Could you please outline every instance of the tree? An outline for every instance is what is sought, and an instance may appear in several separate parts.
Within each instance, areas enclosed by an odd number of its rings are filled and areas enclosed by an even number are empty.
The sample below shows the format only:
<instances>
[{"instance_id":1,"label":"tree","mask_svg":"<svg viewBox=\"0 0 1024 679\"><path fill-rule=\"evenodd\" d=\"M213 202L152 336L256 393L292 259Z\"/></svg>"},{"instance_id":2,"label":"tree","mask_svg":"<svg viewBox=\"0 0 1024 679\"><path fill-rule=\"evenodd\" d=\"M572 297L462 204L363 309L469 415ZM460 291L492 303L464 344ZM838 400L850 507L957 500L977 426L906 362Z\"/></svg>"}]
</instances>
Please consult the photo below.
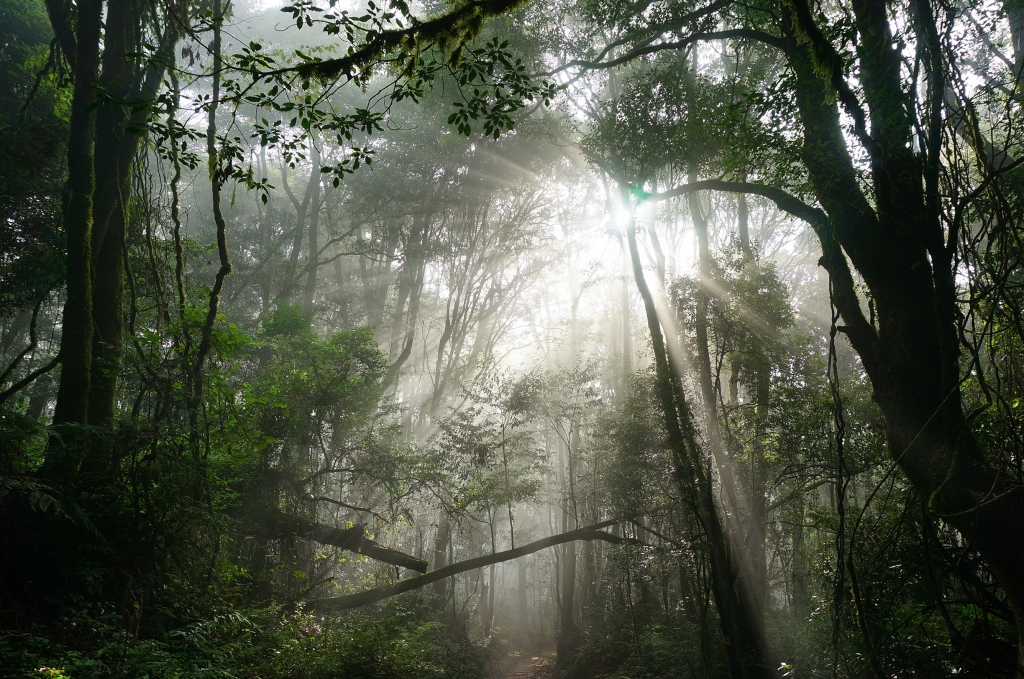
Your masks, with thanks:
<instances>
[{"instance_id":1,"label":"tree","mask_svg":"<svg viewBox=\"0 0 1024 679\"><path fill-rule=\"evenodd\" d=\"M959 143L950 130L969 103L957 97L961 109L948 105L946 91L960 86L951 58L950 32L959 25L957 16L929 2L887 4L857 1L841 8L846 14L814 14L805 1L787 7L712 5L668 9L656 20L630 25L632 13L609 22L617 37L561 68L587 72L634 62L655 61L709 41L732 40L737 50L772 50L786 69L779 88L769 97L749 97L746 103L754 121L795 114L802 143L790 161L799 163L800 175L789 177L768 163L742 168L726 165L720 178L691 181L653 196L660 200L706 190L727 191L764 196L813 227L822 246L822 265L830 275L834 303L843 317L840 330L861 357L885 421L890 454L927 502L933 515L953 525L983 556L1017 612L1020 631L1024 594L1015 575L1024 565L1019 517L1024 507L1019 484L1002 461L982 448L963 411L957 274L974 256L963 248L964 213L985 191L997 191L1014 165L981 168L965 177L949 148ZM896 40L915 46L919 69L905 70ZM866 318L853 270L863 279L873 315ZM645 181L644 175L620 175L628 185ZM702 118L701 125L714 131L717 120ZM840 31L839 16L850 16L848 28ZM894 35L891 17L899 18L899 35ZM840 111L853 122L844 128Z\"/></svg>"}]
</instances>

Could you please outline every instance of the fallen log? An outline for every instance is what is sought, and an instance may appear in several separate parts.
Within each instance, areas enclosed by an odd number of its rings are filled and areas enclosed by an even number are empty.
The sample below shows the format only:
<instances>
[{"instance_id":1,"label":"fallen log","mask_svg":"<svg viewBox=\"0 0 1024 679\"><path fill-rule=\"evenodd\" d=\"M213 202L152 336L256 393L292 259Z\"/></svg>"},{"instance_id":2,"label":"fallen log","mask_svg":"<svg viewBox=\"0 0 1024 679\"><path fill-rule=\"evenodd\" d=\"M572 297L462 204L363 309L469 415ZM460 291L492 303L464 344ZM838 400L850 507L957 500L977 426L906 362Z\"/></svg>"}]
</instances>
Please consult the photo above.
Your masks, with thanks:
<instances>
[{"instance_id":1,"label":"fallen log","mask_svg":"<svg viewBox=\"0 0 1024 679\"><path fill-rule=\"evenodd\" d=\"M616 544L626 543L649 546L639 541L606 533L599 529L622 522L619 520L611 520L584 527L538 540L516 548L479 557L448 565L420 576L400 581L394 584L368 590L354 594L311 600L306 603L317 611L344 610L364 606L432 583L457 574L524 556L556 545L579 540L583 541L600 540Z\"/></svg>"}]
</instances>

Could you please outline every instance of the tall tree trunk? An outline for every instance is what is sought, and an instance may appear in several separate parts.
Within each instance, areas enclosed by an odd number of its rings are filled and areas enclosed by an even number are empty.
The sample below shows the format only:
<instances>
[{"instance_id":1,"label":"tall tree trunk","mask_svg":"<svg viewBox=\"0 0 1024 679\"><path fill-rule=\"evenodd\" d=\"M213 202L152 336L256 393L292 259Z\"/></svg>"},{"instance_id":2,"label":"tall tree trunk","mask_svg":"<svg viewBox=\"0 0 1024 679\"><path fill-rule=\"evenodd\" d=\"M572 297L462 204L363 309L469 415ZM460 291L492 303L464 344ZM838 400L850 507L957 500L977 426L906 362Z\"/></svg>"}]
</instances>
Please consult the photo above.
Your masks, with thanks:
<instances>
[{"instance_id":1,"label":"tall tree trunk","mask_svg":"<svg viewBox=\"0 0 1024 679\"><path fill-rule=\"evenodd\" d=\"M749 261L753 259L753 252L750 239L749 230L749 212L746 194L741 193L737 195L737 232L740 249L745 259Z\"/></svg>"},{"instance_id":2,"label":"tall tree trunk","mask_svg":"<svg viewBox=\"0 0 1024 679\"><path fill-rule=\"evenodd\" d=\"M1024 79L1024 4L1018 0L1003 0L1003 7L1007 16L1013 50L1013 72L1018 85L1017 94L1018 98L1022 96L1019 85Z\"/></svg>"},{"instance_id":3,"label":"tall tree trunk","mask_svg":"<svg viewBox=\"0 0 1024 679\"><path fill-rule=\"evenodd\" d=\"M67 294L62 323L61 350L62 369L53 423L86 423L88 416L88 398L92 365L93 322L92 317L91 243L93 222L95 108L97 99L95 85L98 78L102 0L81 0L78 4L75 38L77 47L75 58L74 85L67 153L68 163L68 179L64 202L64 224L67 252Z\"/></svg>"},{"instance_id":4,"label":"tall tree trunk","mask_svg":"<svg viewBox=\"0 0 1024 679\"><path fill-rule=\"evenodd\" d=\"M698 268L700 280L698 285L694 328L698 361L700 392L707 420L708 434L713 457L717 465L725 497L728 502L727 510L734 516L738 516L743 510L740 504L733 473L733 463L724 445L719 422L717 397L711 363L708 329L708 313L711 301L710 287L713 276L707 219L700 206L699 194L695 193L689 197L689 208L698 242ZM695 183L696 177L691 173L690 181ZM730 526L735 530L739 526Z\"/></svg>"},{"instance_id":5,"label":"tall tree trunk","mask_svg":"<svg viewBox=\"0 0 1024 679\"><path fill-rule=\"evenodd\" d=\"M629 381L633 371L632 361L633 357L633 344L630 311L629 281L631 277L628 247L620 236L620 245L622 249L622 277L620 294L621 314L620 339L622 356L621 360L620 387L619 399L624 402L629 388Z\"/></svg>"},{"instance_id":6,"label":"tall tree trunk","mask_svg":"<svg viewBox=\"0 0 1024 679\"><path fill-rule=\"evenodd\" d=\"M93 344L93 359L91 371L91 389L89 397L89 423L96 426L110 426L116 407L116 391L121 362L123 323L123 308L125 261L125 213L127 206L119 205L108 219L108 224L103 242L99 247L99 253L92 284L94 329Z\"/></svg>"},{"instance_id":7,"label":"tall tree trunk","mask_svg":"<svg viewBox=\"0 0 1024 679\"><path fill-rule=\"evenodd\" d=\"M570 541L565 547L560 563L560 582L559 629L556 647L558 666L563 667L572 659L578 645L579 633L575 618L575 601L577 553L575 543ZM570 530L563 521L563 532Z\"/></svg>"},{"instance_id":8,"label":"tall tree trunk","mask_svg":"<svg viewBox=\"0 0 1024 679\"><path fill-rule=\"evenodd\" d=\"M407 331L403 320L406 316L406 309L416 276L416 268L410 260L407 246L406 253L399 278L397 294L391 324L391 335L389 345L389 356L396 356L402 353L401 345L404 350L403 340Z\"/></svg>"},{"instance_id":9,"label":"tall tree trunk","mask_svg":"<svg viewBox=\"0 0 1024 679\"><path fill-rule=\"evenodd\" d=\"M791 602L794 618L803 619L808 609L811 601L809 592L810 576L810 568L804 534L804 524L805 518L803 500L797 502L796 515L793 525L792 534L791 582L792 592Z\"/></svg>"},{"instance_id":10,"label":"tall tree trunk","mask_svg":"<svg viewBox=\"0 0 1024 679\"><path fill-rule=\"evenodd\" d=\"M310 176L303 194L302 201L298 200L290 188L287 177L287 164L282 164L282 184L296 211L296 219L292 245L279 294L280 299L286 304L291 304L296 285L298 273L298 262L306 227L306 218L311 204L314 200L314 192L319 197L319 187L321 178L320 167L320 155L315 143L310 141L311 167Z\"/></svg>"},{"instance_id":11,"label":"tall tree trunk","mask_svg":"<svg viewBox=\"0 0 1024 679\"><path fill-rule=\"evenodd\" d=\"M558 634L556 648L556 665L564 668L572 658L578 645L579 633L575 616L575 603L577 564L577 551L574 541L565 544L558 564L559 568L560 596L558 611ZM578 527L578 507L576 502L575 485L574 452L579 443L578 423L570 419L568 437L560 438L558 449L565 456L558 464L560 490L562 499L561 508L561 531L565 533ZM575 326L575 316L569 327Z\"/></svg>"},{"instance_id":12,"label":"tall tree trunk","mask_svg":"<svg viewBox=\"0 0 1024 679\"><path fill-rule=\"evenodd\" d=\"M517 561L518 589L517 594L519 623L524 629L528 629L530 625L530 620L528 602L528 561L524 558Z\"/></svg>"},{"instance_id":13,"label":"tall tree trunk","mask_svg":"<svg viewBox=\"0 0 1024 679\"><path fill-rule=\"evenodd\" d=\"M486 592L486 597L487 601L485 615L483 621L483 630L485 638L489 637L493 626L496 583L496 564L490 564L488 574L488 584Z\"/></svg>"},{"instance_id":14,"label":"tall tree trunk","mask_svg":"<svg viewBox=\"0 0 1024 679\"><path fill-rule=\"evenodd\" d=\"M114 417L122 347L126 220L131 192L129 177L139 144L138 129L144 125L150 113L150 103L158 91L177 44L181 29L178 19L169 20L155 58L143 67L138 55L141 47L145 8L138 0L109 0L105 24L101 82L111 89L113 104L99 106L97 110L95 140L103 152L95 156L95 173L94 222L91 239L92 275L92 308L94 327L88 422L97 426L110 426ZM181 2L174 12L187 12L190 2Z\"/></svg>"},{"instance_id":15,"label":"tall tree trunk","mask_svg":"<svg viewBox=\"0 0 1024 679\"><path fill-rule=\"evenodd\" d=\"M393 319L391 347L393 352L401 343L401 349L386 374L382 384L385 388L397 382L401 369L410 357L412 352L418 318L421 294L423 289L428 251L428 231L434 212L430 209L424 209L414 214L412 228L404 249L404 260L397 305ZM402 318L403 304L408 298L408 309L403 327ZM404 326L404 336L402 332Z\"/></svg>"},{"instance_id":16,"label":"tall tree trunk","mask_svg":"<svg viewBox=\"0 0 1024 679\"><path fill-rule=\"evenodd\" d=\"M766 537L767 515L767 461L765 455L765 450L770 392L770 364L765 356L757 357L756 382L756 395L754 432L751 450L751 493L749 525L746 537L746 558L749 563L750 575L750 586L759 612L763 619L767 604L767 554Z\"/></svg>"},{"instance_id":17,"label":"tall tree trunk","mask_svg":"<svg viewBox=\"0 0 1024 679\"><path fill-rule=\"evenodd\" d=\"M627 236L636 284L644 303L654 352L658 391L681 494L700 523L708 541L712 588L729 659L730 669L733 679L766 678L775 676L750 593L746 590L745 579L738 576L727 531L722 521L716 504L708 470L704 467L703 456L674 358L668 353L654 297L645 280L637 246L635 224L631 223L627 229Z\"/></svg>"},{"instance_id":18,"label":"tall tree trunk","mask_svg":"<svg viewBox=\"0 0 1024 679\"><path fill-rule=\"evenodd\" d=\"M957 234L946 234L940 221L937 173L940 161L942 115L932 117L924 161L914 156L910 142L915 130L904 107L900 82L900 56L893 43L884 5L855 3L862 82L873 126L870 140L872 201L864 195L844 139L836 102L818 73L808 45L799 35L824 40L805 5L797 4L783 26L796 79L797 102L804 133L804 158L817 198L830 219L815 224L824 255L821 261L832 277L835 302L845 323L844 332L861 359L883 416L889 453L928 503L931 512L957 529L982 556L1004 590L1018 622L1018 675L1024 676L1024 534L1024 491L988 461L963 414L960 392L957 299L953 260ZM877 306L877 330L863 315L846 256L863 278ZM940 53L924 63L929 72L929 98L932 109L940 112L944 88ZM933 43L938 41L930 3L919 2L918 15Z\"/></svg>"},{"instance_id":19,"label":"tall tree trunk","mask_svg":"<svg viewBox=\"0 0 1024 679\"><path fill-rule=\"evenodd\" d=\"M219 264L214 283L209 295L207 312L192 368L191 383L192 392L188 406L190 422L189 435L190 448L194 457L200 458L199 406L202 402L205 361L212 346L211 340L224 281L231 271L226 239L226 225L221 206L221 191L224 180L223 169L218 155L216 118L219 102L222 65L222 24L224 19L221 0L213 0L212 7L213 40L212 44L213 62L212 93L207 122L207 140L208 168L211 185L211 199L216 235Z\"/></svg>"},{"instance_id":20,"label":"tall tree trunk","mask_svg":"<svg viewBox=\"0 0 1024 679\"><path fill-rule=\"evenodd\" d=\"M583 580L580 592L580 603L581 611L585 612L587 608L591 605L596 597L597 575L594 545L589 542L583 544ZM583 623L587 624L587 619L583 618Z\"/></svg>"},{"instance_id":21,"label":"tall tree trunk","mask_svg":"<svg viewBox=\"0 0 1024 679\"><path fill-rule=\"evenodd\" d=\"M718 397L712 369L708 328L708 312L712 300L711 287L713 275L707 219L700 205L699 193L690 194L689 206L698 242L698 267L700 279L697 294L694 328L698 361L700 392L708 424L709 439L713 457L717 464L724 497L727 501L728 530L734 558L739 569L737 577L743 579L753 599L750 614L754 617L750 624L762 629L764 608L761 583L765 572L764 527L764 483L760 484L756 450L751 465L752 490L749 506L743 502L735 481L733 462L724 444L718 413ZM698 179L691 173L688 180L695 183ZM746 521L740 519L745 513Z\"/></svg>"},{"instance_id":22,"label":"tall tree trunk","mask_svg":"<svg viewBox=\"0 0 1024 679\"><path fill-rule=\"evenodd\" d=\"M314 300L319 264L319 220L321 208L319 170L318 161L312 170L318 172L318 180L312 197L308 245L307 275L303 305L303 313L311 318L314 310Z\"/></svg>"},{"instance_id":23,"label":"tall tree trunk","mask_svg":"<svg viewBox=\"0 0 1024 679\"><path fill-rule=\"evenodd\" d=\"M442 509L435 538L433 566L433 570L437 570L447 565L447 556L448 550L451 540L451 526L447 513ZM434 585L434 591L441 600L442 604L447 600L449 580L447 579L437 581Z\"/></svg>"}]
</instances>

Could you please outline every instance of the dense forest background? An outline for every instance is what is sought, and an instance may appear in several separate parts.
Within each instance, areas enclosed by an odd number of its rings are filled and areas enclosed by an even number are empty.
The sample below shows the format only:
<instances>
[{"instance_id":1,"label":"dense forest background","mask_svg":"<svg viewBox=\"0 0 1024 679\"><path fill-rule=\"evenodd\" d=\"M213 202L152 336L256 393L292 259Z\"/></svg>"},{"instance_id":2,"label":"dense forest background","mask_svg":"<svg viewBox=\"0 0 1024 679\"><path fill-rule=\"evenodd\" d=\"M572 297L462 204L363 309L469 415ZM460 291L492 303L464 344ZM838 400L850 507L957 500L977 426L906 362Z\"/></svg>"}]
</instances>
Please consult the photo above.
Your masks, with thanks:
<instances>
[{"instance_id":1,"label":"dense forest background","mask_svg":"<svg viewBox=\"0 0 1024 679\"><path fill-rule=\"evenodd\" d=\"M1020 1L858 0L764 2L455 0L449 3L355 0L0 0L0 676L23 677L852 677L1024 677L1024 326L1022 322L1024 7Z\"/></svg>"}]
</instances>

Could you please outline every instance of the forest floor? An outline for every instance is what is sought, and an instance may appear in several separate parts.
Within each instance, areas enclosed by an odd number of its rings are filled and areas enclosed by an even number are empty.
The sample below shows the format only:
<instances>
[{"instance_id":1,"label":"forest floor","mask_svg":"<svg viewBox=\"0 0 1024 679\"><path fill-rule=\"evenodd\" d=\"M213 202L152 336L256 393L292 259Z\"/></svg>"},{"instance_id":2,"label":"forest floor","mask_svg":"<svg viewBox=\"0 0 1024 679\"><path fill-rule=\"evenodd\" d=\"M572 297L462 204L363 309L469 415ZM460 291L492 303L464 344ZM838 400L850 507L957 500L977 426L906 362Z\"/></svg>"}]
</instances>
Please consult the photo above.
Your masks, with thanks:
<instances>
[{"instance_id":1,"label":"forest floor","mask_svg":"<svg viewBox=\"0 0 1024 679\"><path fill-rule=\"evenodd\" d=\"M518 655L511 655L497 668L491 673L491 679L548 679L553 675L556 652L554 643L535 649L531 652L523 652Z\"/></svg>"}]
</instances>

